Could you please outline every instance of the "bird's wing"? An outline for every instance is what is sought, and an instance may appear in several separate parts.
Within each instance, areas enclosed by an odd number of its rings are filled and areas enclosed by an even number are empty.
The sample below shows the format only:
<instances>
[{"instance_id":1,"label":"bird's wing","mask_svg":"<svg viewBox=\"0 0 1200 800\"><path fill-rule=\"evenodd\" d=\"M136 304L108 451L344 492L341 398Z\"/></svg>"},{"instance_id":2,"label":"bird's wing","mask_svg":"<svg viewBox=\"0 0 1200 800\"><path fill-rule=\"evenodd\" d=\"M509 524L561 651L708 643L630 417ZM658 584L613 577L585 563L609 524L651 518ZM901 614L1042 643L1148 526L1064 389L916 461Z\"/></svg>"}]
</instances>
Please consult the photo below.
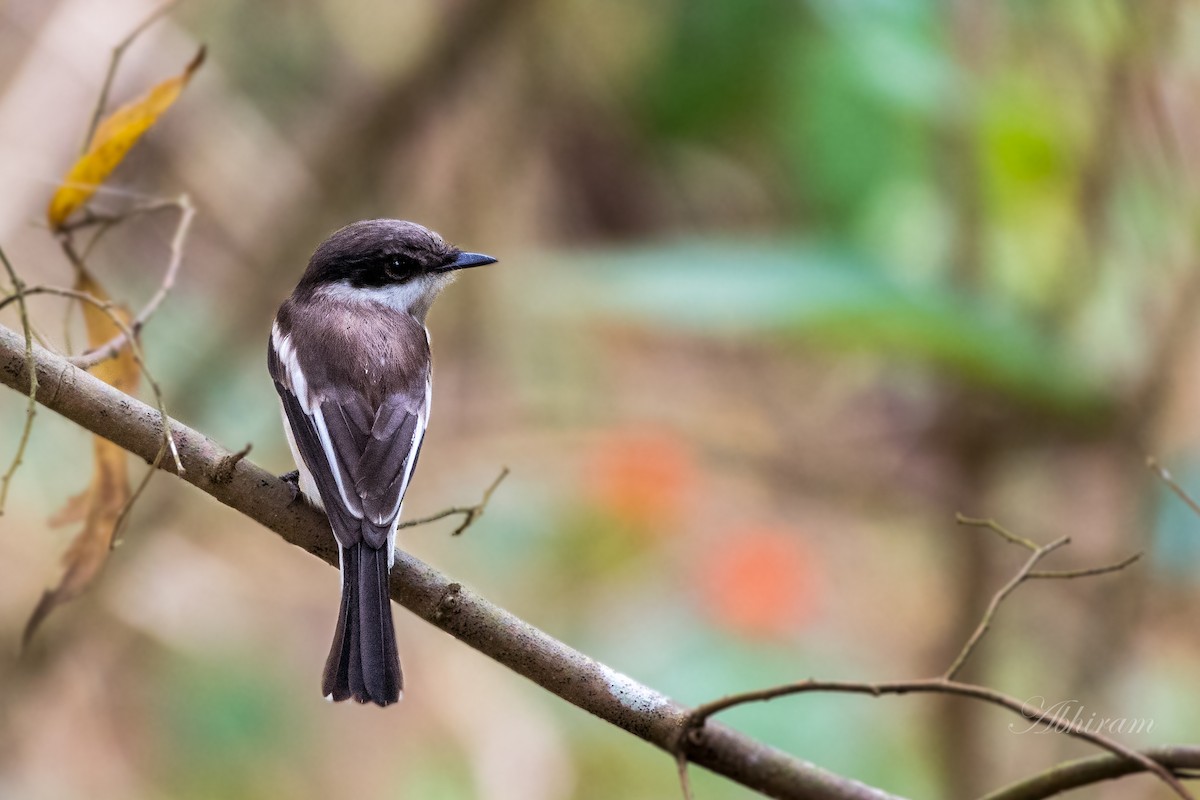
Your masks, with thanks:
<instances>
[{"instance_id":1,"label":"bird's wing","mask_svg":"<svg viewBox=\"0 0 1200 800\"><path fill-rule=\"evenodd\" d=\"M272 335L268 363L297 447L315 482L339 543L345 548L364 540L373 548L384 547L393 531L417 460L428 417L428 381L421 397L402 392L384 395L377 404L369 401L365 395L347 387L314 387L308 382L289 338Z\"/></svg>"}]
</instances>

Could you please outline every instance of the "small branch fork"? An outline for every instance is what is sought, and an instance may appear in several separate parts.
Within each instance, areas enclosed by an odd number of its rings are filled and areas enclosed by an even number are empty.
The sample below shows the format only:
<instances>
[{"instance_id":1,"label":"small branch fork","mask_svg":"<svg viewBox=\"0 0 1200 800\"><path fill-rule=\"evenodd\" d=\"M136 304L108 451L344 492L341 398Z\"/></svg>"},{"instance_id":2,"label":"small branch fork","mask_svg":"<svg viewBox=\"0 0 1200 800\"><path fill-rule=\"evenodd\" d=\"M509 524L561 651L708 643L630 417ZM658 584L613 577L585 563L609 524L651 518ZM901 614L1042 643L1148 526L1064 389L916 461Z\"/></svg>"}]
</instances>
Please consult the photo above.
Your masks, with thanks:
<instances>
[{"instance_id":1,"label":"small branch fork","mask_svg":"<svg viewBox=\"0 0 1200 800\"><path fill-rule=\"evenodd\" d=\"M1139 752L1070 719L1046 711L1014 697L989 688L959 681L955 678L990 629L1001 604L1022 584L1031 579L1070 579L1096 576L1120 571L1137 561L1143 555L1139 552L1112 564L1088 568L1065 570L1036 570L1037 565L1049 554L1069 544L1069 537L1061 537L1043 546L1009 531L994 520L967 517L959 514L955 520L961 525L989 530L1005 541L1030 551L1030 555L1014 575L993 596L978 625L944 673L935 678L871 683L867 682L827 681L811 679L769 688L730 695L698 706L693 710L682 728L675 750L678 773L685 798L692 797L687 773L688 749L703 744L704 724L709 717L736 706L810 692L829 692L863 694L875 697L921 693L951 694L979 700L1010 710L1037 725L1043 725L1107 750L1120 762L1135 765L1125 771L1151 771L1180 798L1193 798L1173 772L1149 755Z\"/></svg>"},{"instance_id":2,"label":"small branch fork","mask_svg":"<svg viewBox=\"0 0 1200 800\"><path fill-rule=\"evenodd\" d=\"M471 506L452 507L423 518L402 522L398 525L398 529L413 527L433 522L457 514L463 515L463 520L451 535L456 536L460 535L477 520L482 516L493 494L499 485L510 473L509 467L504 466L498 475L484 492L479 503Z\"/></svg>"},{"instance_id":3,"label":"small branch fork","mask_svg":"<svg viewBox=\"0 0 1200 800\"><path fill-rule=\"evenodd\" d=\"M1070 579L1095 576L1119 571L1131 565L1142 557L1142 553L1136 553L1112 564L1089 568L1071 570L1039 571L1034 569L1041 560L1054 551L1070 543L1070 538L1065 536L1041 546L1031 540L1013 534L992 519L978 519L956 514L956 522L961 525L984 528L995 533L1006 541L1023 547L1031 552L1030 556L1018 571L992 598L979 624L950 666L942 676L949 681L957 675L980 641L990 628L1000 604L1020 585L1030 579Z\"/></svg>"},{"instance_id":4,"label":"small branch fork","mask_svg":"<svg viewBox=\"0 0 1200 800\"><path fill-rule=\"evenodd\" d=\"M182 262L184 250L195 212L188 196L184 194L173 200L136 208L118 215L84 217L74 226L60 234L60 242L71 263L78 269L82 269L87 255L100 235L105 231L135 215L168 209L179 209L179 219L171 242L169 259L162 279L157 289L128 325L128 330L122 332L107 342L80 355L68 358L72 364L82 369L89 369L105 361L116 357L129 341L138 337L142 329L165 299L174 286ZM71 238L73 232L81 229L89 224L102 226L82 255L77 253Z\"/></svg>"}]
</instances>

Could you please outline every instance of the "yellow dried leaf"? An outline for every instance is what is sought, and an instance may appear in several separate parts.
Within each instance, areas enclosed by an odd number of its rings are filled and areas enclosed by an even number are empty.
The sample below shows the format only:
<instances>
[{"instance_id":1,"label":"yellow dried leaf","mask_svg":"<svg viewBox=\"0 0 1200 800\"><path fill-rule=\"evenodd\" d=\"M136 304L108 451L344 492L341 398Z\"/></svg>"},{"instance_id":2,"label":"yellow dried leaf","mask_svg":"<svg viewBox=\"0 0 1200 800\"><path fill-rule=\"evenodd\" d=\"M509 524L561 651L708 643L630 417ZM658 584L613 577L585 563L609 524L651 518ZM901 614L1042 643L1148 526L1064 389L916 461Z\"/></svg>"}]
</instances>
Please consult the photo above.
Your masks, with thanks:
<instances>
[{"instance_id":1,"label":"yellow dried leaf","mask_svg":"<svg viewBox=\"0 0 1200 800\"><path fill-rule=\"evenodd\" d=\"M135 100L117 109L97 126L86 152L77 160L52 198L47 211L48 222L52 229L58 229L72 213L88 201L98 188L121 162L132 147L142 136L175 101L204 60L206 50L202 47L181 74L163 81Z\"/></svg>"},{"instance_id":2,"label":"yellow dried leaf","mask_svg":"<svg viewBox=\"0 0 1200 800\"><path fill-rule=\"evenodd\" d=\"M117 522L131 495L125 450L101 437L94 437L94 473L88 489L81 495L74 497L53 519L58 522L83 520L83 526L63 556L63 574L57 586L44 592L25 628L23 643L27 644L39 625L54 608L76 597L87 588L102 568L112 547ZM94 367L93 374L125 392L132 393L139 383L139 367L127 345L117 357ZM120 333L120 327L102 310L89 303L82 303L89 344L94 347L104 344ZM108 294L85 269L80 271L74 288L102 300L108 300ZM112 312L128 325L130 315L120 308Z\"/></svg>"},{"instance_id":3,"label":"yellow dried leaf","mask_svg":"<svg viewBox=\"0 0 1200 800\"><path fill-rule=\"evenodd\" d=\"M91 370L94 375L124 392L131 393L135 391L139 382L140 372L131 348L126 345L116 357L100 363ZM81 303L89 347L99 347L119 335L123 331L105 311L89 303ZM109 295L87 270L80 269L78 273L74 290L88 294L103 302L110 301ZM133 320L126 309L113 307L112 312L126 327Z\"/></svg>"}]
</instances>

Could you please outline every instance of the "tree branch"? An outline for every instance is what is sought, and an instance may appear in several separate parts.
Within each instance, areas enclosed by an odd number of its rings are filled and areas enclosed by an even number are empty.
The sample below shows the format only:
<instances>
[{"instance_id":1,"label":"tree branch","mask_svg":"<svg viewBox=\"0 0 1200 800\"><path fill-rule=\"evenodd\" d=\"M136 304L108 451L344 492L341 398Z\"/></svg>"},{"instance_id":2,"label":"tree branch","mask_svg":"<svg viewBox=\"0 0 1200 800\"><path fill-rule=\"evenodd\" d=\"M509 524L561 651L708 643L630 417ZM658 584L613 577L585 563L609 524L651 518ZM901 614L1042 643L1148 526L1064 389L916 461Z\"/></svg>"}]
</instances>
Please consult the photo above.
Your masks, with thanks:
<instances>
[{"instance_id":1,"label":"tree branch","mask_svg":"<svg viewBox=\"0 0 1200 800\"><path fill-rule=\"evenodd\" d=\"M1042 800L1084 786L1090 785L1136 773L1144 769L1141 765L1115 755L1103 754L1063 763L1050 768L1041 773L1021 780L987 795L983 800ZM1175 771L1200 769L1200 746L1159 746L1139 751L1141 755L1165 768Z\"/></svg>"},{"instance_id":2,"label":"tree branch","mask_svg":"<svg viewBox=\"0 0 1200 800\"><path fill-rule=\"evenodd\" d=\"M390 584L391 598L428 622L563 699L674 755L693 711L573 649L495 605L407 553L398 550ZM226 505L274 531L285 540L333 565L337 563L336 548L324 515L303 503L293 503L291 487L247 459L231 459L232 453L198 432L170 419L171 432L185 470L181 477ZM688 760L770 797L812 800L896 800L895 796L832 773L756 741L725 726L712 723L686 737L685 754ZM158 410L119 391L41 347L35 346L33 359L40 388L36 399L48 408L153 464L164 438ZM0 325L0 383L27 394L30 382L23 336ZM174 474L175 466L169 459L161 464L163 470Z\"/></svg>"},{"instance_id":3,"label":"tree branch","mask_svg":"<svg viewBox=\"0 0 1200 800\"><path fill-rule=\"evenodd\" d=\"M1114 739L1095 732L1073 720L1039 708L1027 702L986 687L960 682L944 677L874 683L807 679L794 683L727 696L696 707L685 724L684 741L694 736L712 715L736 706L804 693L825 692L862 694L876 697L925 693L956 695L990 703L1013 712L1036 725L1043 725L1110 751L1111 757L1126 763L1128 770L1113 773L1111 777L1141 771L1151 772L1170 787L1177 796L1190 800L1192 796L1167 767L1145 754L1127 747Z\"/></svg>"}]
</instances>

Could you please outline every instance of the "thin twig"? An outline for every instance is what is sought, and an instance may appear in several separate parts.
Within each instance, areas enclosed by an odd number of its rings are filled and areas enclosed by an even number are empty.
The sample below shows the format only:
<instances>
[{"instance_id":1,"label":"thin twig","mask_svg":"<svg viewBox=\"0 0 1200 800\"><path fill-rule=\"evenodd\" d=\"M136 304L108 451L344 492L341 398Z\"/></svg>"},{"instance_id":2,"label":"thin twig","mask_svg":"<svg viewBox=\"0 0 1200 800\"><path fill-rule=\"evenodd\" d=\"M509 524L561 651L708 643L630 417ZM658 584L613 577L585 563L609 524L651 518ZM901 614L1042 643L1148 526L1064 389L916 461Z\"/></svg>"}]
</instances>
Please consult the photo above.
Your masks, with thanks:
<instances>
[{"instance_id":1,"label":"thin twig","mask_svg":"<svg viewBox=\"0 0 1200 800\"><path fill-rule=\"evenodd\" d=\"M1071 579L1095 576L1116 572L1124 569L1141 559L1145 555L1141 552L1137 552L1116 563L1096 567L1067 570L1038 570L1032 571L1027 575L1027 579Z\"/></svg>"},{"instance_id":2,"label":"thin twig","mask_svg":"<svg viewBox=\"0 0 1200 800\"><path fill-rule=\"evenodd\" d=\"M96 211L87 206L82 207L73 220L64 222L53 231L57 233L73 233L93 227L104 227L119 224L133 217L157 212L169 209L179 209L179 199L163 200L158 198L138 205L133 205L118 212L106 212Z\"/></svg>"},{"instance_id":3,"label":"thin twig","mask_svg":"<svg viewBox=\"0 0 1200 800\"><path fill-rule=\"evenodd\" d=\"M960 525L986 528L991 530L1007 541L1021 546L1031 551L1037 551L1040 547L1037 543L1025 537L1020 536L1009 531L992 518L978 518L968 517L960 513L956 513L956 523Z\"/></svg>"},{"instance_id":4,"label":"thin twig","mask_svg":"<svg viewBox=\"0 0 1200 800\"><path fill-rule=\"evenodd\" d=\"M145 380L150 387L162 422L162 435L170 453L177 473L182 475L184 470L170 426L170 418L166 410L161 388L148 369L140 346L127 325L115 311L116 306L114 302L101 300L88 293L68 288L46 285L39 285L25 289L24 295L45 294L74 299L92 305L107 315L110 320L126 337L126 343ZM0 311L6 305L16 298L4 298L0 303Z\"/></svg>"},{"instance_id":5,"label":"thin twig","mask_svg":"<svg viewBox=\"0 0 1200 800\"><path fill-rule=\"evenodd\" d=\"M1193 512L1200 516L1200 504L1194 499L1175 480L1169 471L1164 467L1152 456L1147 456L1146 465L1151 471L1155 472L1162 482L1175 494L1188 505Z\"/></svg>"},{"instance_id":6,"label":"thin twig","mask_svg":"<svg viewBox=\"0 0 1200 800\"><path fill-rule=\"evenodd\" d=\"M1086 726L1065 717L1042 710L1016 698L989 688L939 677L931 679L877 683L807 680L767 689L731 695L696 707L688 719L683 738L694 743L707 719L717 713L747 703L768 701L780 697L812 692L832 692L866 694L874 697L920 693L948 694L972 698L996 705L1019 714L1025 719L1082 740L1136 763L1143 769L1156 775L1181 798L1193 800L1193 796L1169 770L1145 755L1101 734L1088 730Z\"/></svg>"},{"instance_id":7,"label":"thin twig","mask_svg":"<svg viewBox=\"0 0 1200 800\"><path fill-rule=\"evenodd\" d=\"M86 293L70 290L58 289L55 293L65 296L72 296L94 305L104 312L118 329L146 381L150 386L162 419L164 440L171 452L176 469L181 475L183 468L177 446L170 431L169 420L161 388L148 369L137 337L129 326L114 310L116 304L111 301L102 301ZM83 275L87 270L85 262L75 250L71 235L59 236L60 247L78 273Z\"/></svg>"},{"instance_id":8,"label":"thin twig","mask_svg":"<svg viewBox=\"0 0 1200 800\"><path fill-rule=\"evenodd\" d=\"M74 308L74 301L69 301L64 304L62 320L63 350L66 357L70 357L74 351L71 333L71 324L72 312Z\"/></svg>"},{"instance_id":9,"label":"thin twig","mask_svg":"<svg viewBox=\"0 0 1200 800\"><path fill-rule=\"evenodd\" d=\"M1040 560L1053 551L1069 543L1069 537L1064 536L1044 546L1037 547L1013 577L993 595L979 623L952 663L943 674L943 678L950 681L958 673L990 628L1000 605L1027 577Z\"/></svg>"},{"instance_id":10,"label":"thin twig","mask_svg":"<svg viewBox=\"0 0 1200 800\"><path fill-rule=\"evenodd\" d=\"M12 479L22 462L31 434L33 423L37 409L37 395L38 385L34 369L33 336L26 301L26 288L24 283L16 272L3 249L0 247L0 258L13 286L14 297L19 307L19 311L25 342L25 355L27 367L31 376L28 397L28 403L22 432L12 462L0 480L0 516L4 511L8 493Z\"/></svg>"},{"instance_id":11,"label":"thin twig","mask_svg":"<svg viewBox=\"0 0 1200 800\"><path fill-rule=\"evenodd\" d=\"M26 286L23 291L24 296L28 297L41 294L66 297L74 300L77 293L75 290L66 288L40 284L32 286ZM0 311L21 298L14 294L0 298ZM104 302L92 297L92 299L99 303Z\"/></svg>"},{"instance_id":12,"label":"thin twig","mask_svg":"<svg viewBox=\"0 0 1200 800\"><path fill-rule=\"evenodd\" d=\"M42 332L31 317L30 320L30 330L36 342L42 346L52 349L48 343L49 341L48 337Z\"/></svg>"},{"instance_id":13,"label":"thin twig","mask_svg":"<svg viewBox=\"0 0 1200 800\"><path fill-rule=\"evenodd\" d=\"M133 44L140 35L174 6L179 0L170 0L157 8L140 23L120 42L113 48L108 67L81 149L81 154L86 153L104 114L117 70L126 50Z\"/></svg>"},{"instance_id":14,"label":"thin twig","mask_svg":"<svg viewBox=\"0 0 1200 800\"><path fill-rule=\"evenodd\" d=\"M694 794L691 785L688 767L689 763L684 747L677 747L675 754L675 758L677 774L684 800L694 800Z\"/></svg>"},{"instance_id":15,"label":"thin twig","mask_svg":"<svg viewBox=\"0 0 1200 800\"><path fill-rule=\"evenodd\" d=\"M1025 581L1034 578L1078 578L1110 573L1126 568L1142 556L1138 553L1113 564L1089 568L1053 571L1037 571L1033 568L1046 556L1071 542L1066 535L1044 545L1010 531L993 519L974 518L956 514L958 524L988 529L1006 541L1028 549L1032 553L1014 575L992 598L980 622L948 669L938 678L881 683L869 683L807 680L728 696L696 707L683 727L675 743L677 759L685 757L688 744L694 743L708 717L738 705L806 692L821 691L858 693L876 696L919 692L961 695L987 701L1017 712L1028 718L1089 742L1137 763L1143 769L1153 772L1182 797L1192 797L1171 772L1147 757L1101 734L1092 732L1075 722L1037 709L1022 701L994 690L953 679L988 631L1001 604ZM689 795L685 760L680 772L681 785L686 799Z\"/></svg>"},{"instance_id":16,"label":"thin twig","mask_svg":"<svg viewBox=\"0 0 1200 800\"><path fill-rule=\"evenodd\" d=\"M464 519L451 535L456 536L460 535L482 515L497 487L510 472L509 468L505 466L501 470L497 477L485 491L480 502L471 506L449 508L423 518L402 522L398 525L398 529L418 526L442 519L457 514L464 514Z\"/></svg>"},{"instance_id":17,"label":"thin twig","mask_svg":"<svg viewBox=\"0 0 1200 800\"><path fill-rule=\"evenodd\" d=\"M134 505L146 488L152 477L161 467L162 461L168 449L165 438L155 457L149 466L145 474L120 511L114 524L111 539L113 549L120 544L119 536Z\"/></svg>"},{"instance_id":18,"label":"thin twig","mask_svg":"<svg viewBox=\"0 0 1200 800\"><path fill-rule=\"evenodd\" d=\"M1069 579L1101 575L1121 570L1134 563L1142 556L1139 552L1116 563L1094 567L1068 570L1034 570L1035 566L1046 556L1070 542L1069 537L1063 537L1045 545L1040 545L1027 538L1014 534L992 519L971 518L956 513L956 521L962 525L985 528L994 532L1008 542L1017 544L1031 550L1031 555L1014 576L994 594L978 625L942 677L953 680L991 626L1000 605L1019 585L1029 579Z\"/></svg>"},{"instance_id":19,"label":"thin twig","mask_svg":"<svg viewBox=\"0 0 1200 800\"><path fill-rule=\"evenodd\" d=\"M170 257L162 281L156 291L129 324L129 334L123 332L101 345L88 351L81 355L70 359L73 364L83 369L89 369L106 360L116 357L130 337L136 337L173 287L183 258L184 246L195 212L188 197L185 193L170 204L176 206L180 212L180 218L171 242ZM127 218L120 215L114 225Z\"/></svg>"},{"instance_id":20,"label":"thin twig","mask_svg":"<svg viewBox=\"0 0 1200 800\"><path fill-rule=\"evenodd\" d=\"M116 213L107 213L95 212L87 205L83 206L81 212L83 217L78 225L73 225L67 235L75 231L95 227L96 231L84 246L80 257L80 261L86 261L106 234L124 222L137 216L152 213L166 209L179 209L179 199L165 200L156 198L141 205L132 206ZM63 228L57 228L54 232L62 236Z\"/></svg>"}]
</instances>

